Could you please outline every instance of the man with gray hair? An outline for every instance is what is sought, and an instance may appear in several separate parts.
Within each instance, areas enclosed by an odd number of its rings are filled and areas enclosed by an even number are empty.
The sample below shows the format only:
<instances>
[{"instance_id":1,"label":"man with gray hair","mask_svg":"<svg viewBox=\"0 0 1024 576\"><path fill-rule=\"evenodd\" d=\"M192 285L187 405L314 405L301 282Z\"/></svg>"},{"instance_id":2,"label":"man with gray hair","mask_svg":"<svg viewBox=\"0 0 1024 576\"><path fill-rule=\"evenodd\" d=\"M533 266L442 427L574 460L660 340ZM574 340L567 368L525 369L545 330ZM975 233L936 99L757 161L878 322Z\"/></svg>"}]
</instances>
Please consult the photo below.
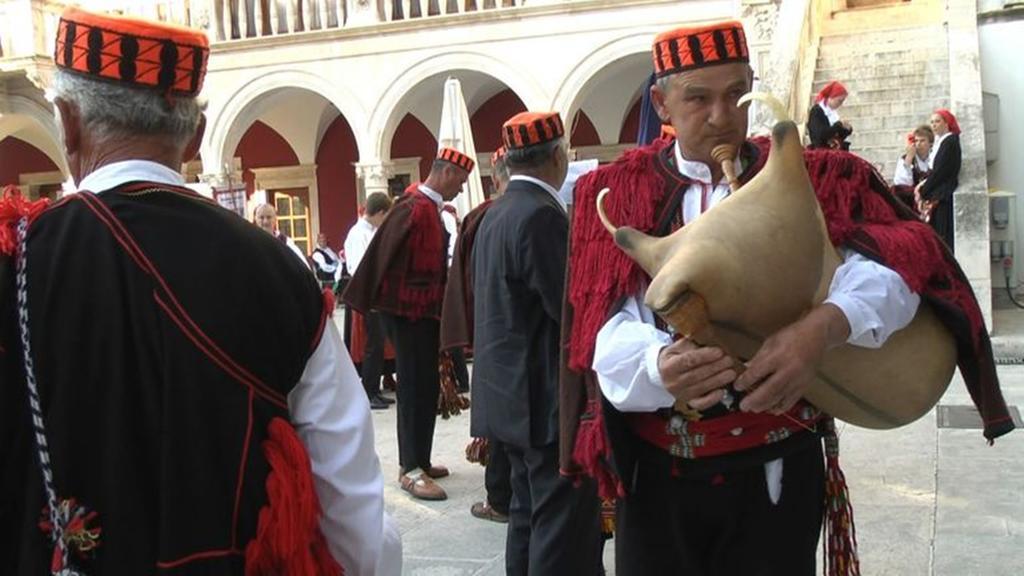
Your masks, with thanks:
<instances>
[{"instance_id":1,"label":"man with gray hair","mask_svg":"<svg viewBox=\"0 0 1024 576\"><path fill-rule=\"evenodd\" d=\"M6 574L222 574L399 574L400 541L383 510L382 482L368 406L315 279L282 244L225 209L185 189L178 169L197 152L203 129L199 94L209 51L203 32L69 8L62 16L57 34L55 93L69 169L80 191L44 211L11 192L0 201L0 553Z\"/></svg>"},{"instance_id":2,"label":"man with gray hair","mask_svg":"<svg viewBox=\"0 0 1024 576\"><path fill-rule=\"evenodd\" d=\"M560 338L569 224L566 208L558 193L568 168L568 141L560 114L523 112L506 121L501 130L510 179L503 195L492 203L479 225L472 250L473 336L474 362L471 434L502 443L510 463L512 496L509 507L506 546L506 575L515 576L595 575L601 573L599 504L593 481L583 480L577 486L559 473L559 398Z\"/></svg>"}]
</instances>

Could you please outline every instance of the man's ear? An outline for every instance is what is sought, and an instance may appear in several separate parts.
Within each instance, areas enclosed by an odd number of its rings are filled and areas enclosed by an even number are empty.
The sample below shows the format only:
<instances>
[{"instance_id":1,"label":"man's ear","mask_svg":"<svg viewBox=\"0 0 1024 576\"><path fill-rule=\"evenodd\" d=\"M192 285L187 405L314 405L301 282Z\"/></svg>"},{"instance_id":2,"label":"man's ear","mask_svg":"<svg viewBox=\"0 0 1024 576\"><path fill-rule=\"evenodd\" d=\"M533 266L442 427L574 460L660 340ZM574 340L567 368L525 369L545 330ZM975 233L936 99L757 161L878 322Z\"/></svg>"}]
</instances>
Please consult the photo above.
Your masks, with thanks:
<instances>
[{"instance_id":1,"label":"man's ear","mask_svg":"<svg viewBox=\"0 0 1024 576\"><path fill-rule=\"evenodd\" d=\"M64 146L66 155L70 156L78 152L81 146L81 119L77 107L62 98L56 98L54 102L60 117L59 125L62 132Z\"/></svg>"},{"instance_id":2,"label":"man's ear","mask_svg":"<svg viewBox=\"0 0 1024 576\"><path fill-rule=\"evenodd\" d=\"M206 119L205 114L201 114L199 120L196 132L186 147L184 153L182 164L189 162L197 157L201 146L206 126Z\"/></svg>"},{"instance_id":3,"label":"man's ear","mask_svg":"<svg viewBox=\"0 0 1024 576\"><path fill-rule=\"evenodd\" d=\"M665 99L666 95L656 83L650 87L651 102L662 123L669 123L671 119L668 111L665 105Z\"/></svg>"}]
</instances>

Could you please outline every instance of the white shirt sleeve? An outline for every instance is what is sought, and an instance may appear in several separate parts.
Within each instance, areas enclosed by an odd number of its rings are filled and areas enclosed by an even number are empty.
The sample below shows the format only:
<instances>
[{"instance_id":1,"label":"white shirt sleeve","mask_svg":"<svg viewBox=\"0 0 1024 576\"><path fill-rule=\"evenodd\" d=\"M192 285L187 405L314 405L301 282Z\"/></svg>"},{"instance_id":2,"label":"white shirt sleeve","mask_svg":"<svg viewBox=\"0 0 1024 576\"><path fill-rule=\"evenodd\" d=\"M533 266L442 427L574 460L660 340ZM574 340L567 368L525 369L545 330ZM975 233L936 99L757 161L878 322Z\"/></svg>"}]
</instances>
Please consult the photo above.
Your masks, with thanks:
<instances>
[{"instance_id":1,"label":"white shirt sleeve","mask_svg":"<svg viewBox=\"0 0 1024 576\"><path fill-rule=\"evenodd\" d=\"M347 236L344 244L344 248L348 271L350 275L354 275L366 251L370 242L370 238L359 229L354 227Z\"/></svg>"},{"instance_id":2,"label":"white shirt sleeve","mask_svg":"<svg viewBox=\"0 0 1024 576\"><path fill-rule=\"evenodd\" d=\"M664 388L657 365L660 350L672 341L671 335L656 328L654 313L641 302L641 296L633 296L624 302L622 308L603 325L597 336L593 365L602 393L617 410L629 412L648 412L673 405L674 399Z\"/></svg>"},{"instance_id":3,"label":"white shirt sleeve","mask_svg":"<svg viewBox=\"0 0 1024 576\"><path fill-rule=\"evenodd\" d=\"M671 335L658 329L655 324L654 313L642 303L642 295L626 299L621 309L606 322L598 333L592 367L596 374L603 395L616 409L626 412L648 412L673 405L675 399L664 389L657 363L660 349L672 342ZM880 348L891 334L908 325L916 314L921 297L913 293L897 273L853 251L843 250L844 262L835 272L826 301L837 306L847 318L852 330L847 342L852 345L873 348Z\"/></svg>"},{"instance_id":4,"label":"white shirt sleeve","mask_svg":"<svg viewBox=\"0 0 1024 576\"><path fill-rule=\"evenodd\" d=\"M843 250L844 261L835 272L826 301L840 308L848 320L850 328L849 344L869 348L879 348L895 332L907 326L913 319L920 303L920 296L912 291L896 272L851 250Z\"/></svg>"},{"instance_id":5,"label":"white shirt sleeve","mask_svg":"<svg viewBox=\"0 0 1024 576\"><path fill-rule=\"evenodd\" d=\"M913 175L912 168L907 166L902 156L897 163L893 180L893 184L899 186L913 186Z\"/></svg>"},{"instance_id":6,"label":"white shirt sleeve","mask_svg":"<svg viewBox=\"0 0 1024 576\"><path fill-rule=\"evenodd\" d=\"M321 527L332 554L349 576L398 576L401 568L401 539L384 510L382 474L374 443L374 433L368 401L352 362L343 345L333 322L328 322L318 346L309 360L299 382L287 398L291 420L310 457L315 487L322 511Z\"/></svg>"},{"instance_id":7,"label":"white shirt sleeve","mask_svg":"<svg viewBox=\"0 0 1024 576\"><path fill-rule=\"evenodd\" d=\"M441 217L446 230L449 236L447 265L450 267L454 253L454 249L458 232L458 225L455 216L447 211L441 211Z\"/></svg>"}]
</instances>

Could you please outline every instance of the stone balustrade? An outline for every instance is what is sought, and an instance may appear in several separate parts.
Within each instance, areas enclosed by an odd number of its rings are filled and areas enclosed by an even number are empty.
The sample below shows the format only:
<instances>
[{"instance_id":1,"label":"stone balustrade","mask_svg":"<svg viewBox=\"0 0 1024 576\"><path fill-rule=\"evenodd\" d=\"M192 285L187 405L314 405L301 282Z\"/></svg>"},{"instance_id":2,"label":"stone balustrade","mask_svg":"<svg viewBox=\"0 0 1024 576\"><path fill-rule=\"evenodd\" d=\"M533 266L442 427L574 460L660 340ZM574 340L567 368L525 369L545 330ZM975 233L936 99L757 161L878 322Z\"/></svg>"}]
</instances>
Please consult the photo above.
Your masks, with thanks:
<instances>
[{"instance_id":1,"label":"stone balustrade","mask_svg":"<svg viewBox=\"0 0 1024 576\"><path fill-rule=\"evenodd\" d=\"M94 9L170 22L207 31L212 43L360 26L372 26L392 22L511 9L525 4L529 0L150 0L85 0L74 4ZM0 59L43 56L51 54L60 13L70 2L66 0L0 0ZM552 0L532 0L531 5L552 3Z\"/></svg>"}]
</instances>

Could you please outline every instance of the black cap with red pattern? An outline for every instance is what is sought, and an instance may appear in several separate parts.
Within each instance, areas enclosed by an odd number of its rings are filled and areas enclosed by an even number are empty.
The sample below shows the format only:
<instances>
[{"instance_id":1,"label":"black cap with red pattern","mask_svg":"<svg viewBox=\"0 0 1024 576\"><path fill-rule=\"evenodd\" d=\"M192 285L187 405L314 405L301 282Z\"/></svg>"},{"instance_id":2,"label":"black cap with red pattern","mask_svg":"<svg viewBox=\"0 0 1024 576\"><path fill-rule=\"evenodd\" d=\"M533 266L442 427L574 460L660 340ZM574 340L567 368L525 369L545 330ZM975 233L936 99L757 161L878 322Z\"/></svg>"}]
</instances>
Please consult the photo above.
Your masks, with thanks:
<instances>
[{"instance_id":1,"label":"black cap with red pattern","mask_svg":"<svg viewBox=\"0 0 1024 576\"><path fill-rule=\"evenodd\" d=\"M726 21L700 26L679 28L659 34L655 39L652 50L656 76L660 77L714 65L738 62L749 63L749 55L743 25L737 21Z\"/></svg>"},{"instance_id":2,"label":"black cap with red pattern","mask_svg":"<svg viewBox=\"0 0 1024 576\"><path fill-rule=\"evenodd\" d=\"M209 55L209 44L205 32L166 23L92 12L70 6L63 12L57 30L54 60L58 67L79 74L109 81L158 90L163 93L189 97L195 97L201 90Z\"/></svg>"},{"instance_id":3,"label":"black cap with red pattern","mask_svg":"<svg viewBox=\"0 0 1024 576\"><path fill-rule=\"evenodd\" d=\"M563 137L565 133L564 125L560 116L557 112L523 112L514 116L505 122L502 128L502 136L504 147L508 150L520 149L552 141Z\"/></svg>"},{"instance_id":4,"label":"black cap with red pattern","mask_svg":"<svg viewBox=\"0 0 1024 576\"><path fill-rule=\"evenodd\" d=\"M445 147L440 150L437 157L440 160L446 161L455 165L469 172L473 170L475 163L473 159L459 151L452 148Z\"/></svg>"}]
</instances>

